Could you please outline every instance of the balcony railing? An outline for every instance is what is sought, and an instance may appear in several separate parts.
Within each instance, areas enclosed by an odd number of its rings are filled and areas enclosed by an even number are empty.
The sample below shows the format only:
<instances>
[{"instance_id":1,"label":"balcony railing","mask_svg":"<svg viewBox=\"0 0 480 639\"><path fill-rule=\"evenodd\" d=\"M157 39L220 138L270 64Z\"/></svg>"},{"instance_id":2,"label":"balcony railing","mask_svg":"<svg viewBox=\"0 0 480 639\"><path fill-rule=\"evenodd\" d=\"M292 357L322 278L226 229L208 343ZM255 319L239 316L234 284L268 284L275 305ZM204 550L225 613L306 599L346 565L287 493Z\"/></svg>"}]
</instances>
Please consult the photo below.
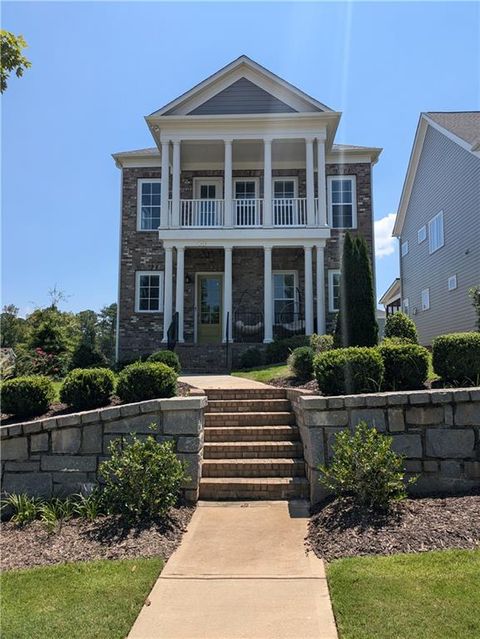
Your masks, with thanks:
<instances>
[{"instance_id":1,"label":"balcony railing","mask_svg":"<svg viewBox=\"0 0 480 639\"><path fill-rule=\"evenodd\" d=\"M307 203L306 198L284 198L280 199L276 198L272 200L273 212L274 226L280 227L299 226L305 226L307 223Z\"/></svg>"},{"instance_id":2,"label":"balcony railing","mask_svg":"<svg viewBox=\"0 0 480 639\"><path fill-rule=\"evenodd\" d=\"M238 227L258 227L263 225L263 199L233 199L234 225Z\"/></svg>"},{"instance_id":3,"label":"balcony railing","mask_svg":"<svg viewBox=\"0 0 480 639\"><path fill-rule=\"evenodd\" d=\"M203 199L191 199L193 200L182 199L180 202L180 223L182 227L192 227L203 228L220 227L224 226L224 200Z\"/></svg>"}]
</instances>

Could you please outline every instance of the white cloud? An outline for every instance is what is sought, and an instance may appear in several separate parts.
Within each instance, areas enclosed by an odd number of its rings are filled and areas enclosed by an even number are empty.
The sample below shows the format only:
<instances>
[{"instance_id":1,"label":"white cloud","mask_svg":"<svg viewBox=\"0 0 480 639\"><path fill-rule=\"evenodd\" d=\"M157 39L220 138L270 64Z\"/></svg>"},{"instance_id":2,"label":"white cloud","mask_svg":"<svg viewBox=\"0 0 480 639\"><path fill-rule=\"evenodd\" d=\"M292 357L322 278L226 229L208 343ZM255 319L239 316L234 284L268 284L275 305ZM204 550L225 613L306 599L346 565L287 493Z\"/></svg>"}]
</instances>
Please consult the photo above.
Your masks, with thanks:
<instances>
[{"instance_id":1,"label":"white cloud","mask_svg":"<svg viewBox=\"0 0 480 639\"><path fill-rule=\"evenodd\" d=\"M392 254L395 249L396 238L392 237L392 232L396 216L396 213L391 213L374 222L375 244L375 253L377 258L381 258Z\"/></svg>"}]
</instances>

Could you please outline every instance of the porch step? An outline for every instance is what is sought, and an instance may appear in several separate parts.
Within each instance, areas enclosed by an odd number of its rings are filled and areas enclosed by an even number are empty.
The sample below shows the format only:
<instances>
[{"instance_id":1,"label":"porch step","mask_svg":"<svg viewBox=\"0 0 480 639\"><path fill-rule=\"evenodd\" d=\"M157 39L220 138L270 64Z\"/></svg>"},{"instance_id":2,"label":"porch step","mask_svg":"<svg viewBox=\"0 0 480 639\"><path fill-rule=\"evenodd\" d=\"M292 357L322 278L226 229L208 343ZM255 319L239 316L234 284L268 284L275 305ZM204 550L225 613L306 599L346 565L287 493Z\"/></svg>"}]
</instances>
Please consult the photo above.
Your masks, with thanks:
<instances>
[{"instance_id":1,"label":"porch step","mask_svg":"<svg viewBox=\"0 0 480 639\"><path fill-rule=\"evenodd\" d=\"M250 426L273 425L295 424L295 416L293 412L286 411L278 412L236 412L230 413L226 412L218 413L205 413L205 426Z\"/></svg>"},{"instance_id":2,"label":"porch step","mask_svg":"<svg viewBox=\"0 0 480 639\"><path fill-rule=\"evenodd\" d=\"M200 499L211 500L271 500L308 499L308 480L303 477L286 477L252 478L209 477L200 479Z\"/></svg>"},{"instance_id":3,"label":"porch step","mask_svg":"<svg viewBox=\"0 0 480 639\"><path fill-rule=\"evenodd\" d=\"M305 476L304 459L276 458L263 458L261 459L204 459L202 467L202 477L286 477Z\"/></svg>"},{"instance_id":4,"label":"porch step","mask_svg":"<svg viewBox=\"0 0 480 639\"><path fill-rule=\"evenodd\" d=\"M224 399L222 400L209 400L207 408L207 413L257 412L287 412L291 410L290 401L285 399Z\"/></svg>"},{"instance_id":5,"label":"porch step","mask_svg":"<svg viewBox=\"0 0 480 639\"><path fill-rule=\"evenodd\" d=\"M261 399L265 400L280 399L286 399L286 390L282 388L268 387L260 388L242 389L205 389L209 401L224 400L254 400Z\"/></svg>"},{"instance_id":6,"label":"porch step","mask_svg":"<svg viewBox=\"0 0 480 639\"><path fill-rule=\"evenodd\" d=\"M205 428L204 434L206 443L211 442L230 442L283 441L290 441L298 439L298 427L289 425L280 425L274 426L268 425L266 426L244 426L240 427L232 426L210 426Z\"/></svg>"},{"instance_id":7,"label":"porch step","mask_svg":"<svg viewBox=\"0 0 480 639\"><path fill-rule=\"evenodd\" d=\"M268 458L268 460L275 458L302 458L303 448L301 442L287 441L260 441L240 442L236 441L234 442L208 442L204 444L204 459L224 459L228 458L237 459L241 459Z\"/></svg>"}]
</instances>

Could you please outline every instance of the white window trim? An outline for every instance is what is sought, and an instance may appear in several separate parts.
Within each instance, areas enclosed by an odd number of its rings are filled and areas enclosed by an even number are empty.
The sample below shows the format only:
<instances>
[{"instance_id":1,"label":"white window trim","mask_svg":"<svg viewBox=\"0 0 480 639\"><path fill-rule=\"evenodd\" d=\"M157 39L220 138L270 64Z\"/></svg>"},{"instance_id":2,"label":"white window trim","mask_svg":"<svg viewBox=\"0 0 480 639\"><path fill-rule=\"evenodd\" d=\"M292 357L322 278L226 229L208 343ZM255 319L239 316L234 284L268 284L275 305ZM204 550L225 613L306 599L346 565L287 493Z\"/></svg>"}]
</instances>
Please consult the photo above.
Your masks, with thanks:
<instances>
[{"instance_id":1,"label":"white window trim","mask_svg":"<svg viewBox=\"0 0 480 639\"><path fill-rule=\"evenodd\" d=\"M430 309L430 298L429 293L430 295L430 290L431 289L427 288L421 291L421 305L422 311L426 311ZM424 304L424 294L426 294L426 304Z\"/></svg>"},{"instance_id":2,"label":"white window trim","mask_svg":"<svg viewBox=\"0 0 480 639\"><path fill-rule=\"evenodd\" d=\"M259 190L260 178L258 177L234 177L233 180L232 189L233 187L232 198L235 199L236 187L237 182L255 182L255 200L260 198L259 194Z\"/></svg>"},{"instance_id":3,"label":"white window trim","mask_svg":"<svg viewBox=\"0 0 480 639\"><path fill-rule=\"evenodd\" d=\"M293 181L294 183L294 198L298 198L298 177L296 176L277 176L272 178L272 198L274 198L275 197L274 192L275 194L274 186L276 182Z\"/></svg>"},{"instance_id":4,"label":"white window trim","mask_svg":"<svg viewBox=\"0 0 480 639\"><path fill-rule=\"evenodd\" d=\"M430 255L434 253L444 246L444 225L443 210L442 210L429 220L428 224L429 246L429 253ZM431 233L432 226L437 219L441 219L441 242L438 246L432 249L431 239L432 241L432 231Z\"/></svg>"},{"instance_id":5,"label":"white window trim","mask_svg":"<svg viewBox=\"0 0 480 639\"><path fill-rule=\"evenodd\" d=\"M427 236L427 232L426 225L423 225L417 232L417 236L418 244L422 243L426 240Z\"/></svg>"},{"instance_id":6,"label":"white window trim","mask_svg":"<svg viewBox=\"0 0 480 639\"><path fill-rule=\"evenodd\" d=\"M223 178L219 177L207 178L209 177L193 177L193 194L194 199L200 199L200 189L202 185L215 185L217 188L217 195L216 200L223 199Z\"/></svg>"},{"instance_id":7,"label":"white window trim","mask_svg":"<svg viewBox=\"0 0 480 639\"><path fill-rule=\"evenodd\" d=\"M329 312L339 312L340 308L334 308L333 303L333 279L336 274L340 275L341 271L338 269L329 269L328 272L328 306Z\"/></svg>"},{"instance_id":8,"label":"white window trim","mask_svg":"<svg viewBox=\"0 0 480 639\"><path fill-rule=\"evenodd\" d=\"M409 316L410 315L409 298L405 298L403 301L402 308L404 313Z\"/></svg>"},{"instance_id":9,"label":"white window trim","mask_svg":"<svg viewBox=\"0 0 480 639\"><path fill-rule=\"evenodd\" d=\"M294 296L295 312L298 312L299 299L298 298L299 285L298 282L298 270L285 270L282 269L278 270L272 270L272 309L274 312L275 303L276 297L275 299L274 282L274 275L294 275Z\"/></svg>"},{"instance_id":10,"label":"white window trim","mask_svg":"<svg viewBox=\"0 0 480 639\"><path fill-rule=\"evenodd\" d=\"M357 229L357 200L356 175L329 175L327 178L327 207L328 223L331 228L342 229ZM331 184L332 180L338 180L336 179L349 180L352 182L352 227L333 227L332 222L333 215L332 212L332 201L331 192L332 194Z\"/></svg>"},{"instance_id":11,"label":"white window trim","mask_svg":"<svg viewBox=\"0 0 480 639\"><path fill-rule=\"evenodd\" d=\"M404 257L409 253L409 244L408 240L405 240L405 241L401 243L401 256Z\"/></svg>"},{"instance_id":12,"label":"white window trim","mask_svg":"<svg viewBox=\"0 0 480 639\"><path fill-rule=\"evenodd\" d=\"M451 291L452 291L458 288L457 274L454 274L448 278L448 290ZM453 286L451 286L451 281L453 284Z\"/></svg>"},{"instance_id":13,"label":"white window trim","mask_svg":"<svg viewBox=\"0 0 480 639\"><path fill-rule=\"evenodd\" d=\"M158 271L136 271L135 278L135 312L138 313L156 313L156 314L164 312L164 271ZM140 277L145 275L159 275L159 306L158 310L140 310Z\"/></svg>"},{"instance_id":14,"label":"white window trim","mask_svg":"<svg viewBox=\"0 0 480 639\"><path fill-rule=\"evenodd\" d=\"M141 229L141 219L142 197L142 184L147 183L161 183L161 178L138 178L137 181L137 231L151 233L151 232L158 233L158 229ZM162 214L160 205L160 207L160 217Z\"/></svg>"}]
</instances>

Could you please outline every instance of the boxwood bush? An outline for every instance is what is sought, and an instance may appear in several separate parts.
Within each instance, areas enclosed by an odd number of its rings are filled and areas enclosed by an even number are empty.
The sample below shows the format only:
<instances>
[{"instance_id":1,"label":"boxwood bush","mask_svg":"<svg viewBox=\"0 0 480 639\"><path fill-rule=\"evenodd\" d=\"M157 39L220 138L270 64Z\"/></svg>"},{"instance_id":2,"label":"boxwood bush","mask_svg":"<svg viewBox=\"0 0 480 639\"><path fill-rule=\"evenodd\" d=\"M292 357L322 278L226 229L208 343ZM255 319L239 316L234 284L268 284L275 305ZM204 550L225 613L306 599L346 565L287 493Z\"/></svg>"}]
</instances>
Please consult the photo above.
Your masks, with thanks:
<instances>
[{"instance_id":1,"label":"boxwood bush","mask_svg":"<svg viewBox=\"0 0 480 639\"><path fill-rule=\"evenodd\" d=\"M20 417L32 417L41 415L48 411L50 404L55 400L55 390L52 382L48 377L32 375L32 376L18 377L4 381L1 385L2 405L2 412Z\"/></svg>"},{"instance_id":2,"label":"boxwood bush","mask_svg":"<svg viewBox=\"0 0 480 639\"><path fill-rule=\"evenodd\" d=\"M480 385L480 332L466 332L464 333L454 333L440 336L434 339L432 345L433 358L432 358L434 371L441 377L444 382L457 386L468 385Z\"/></svg>"},{"instance_id":3,"label":"boxwood bush","mask_svg":"<svg viewBox=\"0 0 480 639\"><path fill-rule=\"evenodd\" d=\"M333 335L327 334L312 334L310 337L310 345L314 350L316 352L323 352L334 348L334 339Z\"/></svg>"},{"instance_id":4,"label":"boxwood bush","mask_svg":"<svg viewBox=\"0 0 480 639\"><path fill-rule=\"evenodd\" d=\"M177 386L177 374L173 369L165 364L158 362L137 362L124 368L119 375L117 387L117 394L124 402L137 402L151 399L172 397L176 394Z\"/></svg>"},{"instance_id":5,"label":"boxwood bush","mask_svg":"<svg viewBox=\"0 0 480 639\"><path fill-rule=\"evenodd\" d=\"M178 356L175 352L168 350L160 350L150 355L147 359L148 362L159 362L165 364L171 368L178 374L180 373L181 369L181 365Z\"/></svg>"},{"instance_id":6,"label":"boxwood bush","mask_svg":"<svg viewBox=\"0 0 480 639\"><path fill-rule=\"evenodd\" d=\"M321 391L326 395L336 395L375 392L381 388L384 372L384 366L382 358L376 347L350 347L343 349L337 349L318 354L314 358L313 363L314 373Z\"/></svg>"},{"instance_id":7,"label":"boxwood bush","mask_svg":"<svg viewBox=\"0 0 480 639\"><path fill-rule=\"evenodd\" d=\"M60 389L60 398L62 402L67 404L77 410L86 410L107 405L114 390L115 380L115 376L113 372L106 368L88 368L86 369L76 369L70 372L66 377Z\"/></svg>"},{"instance_id":8,"label":"boxwood bush","mask_svg":"<svg viewBox=\"0 0 480 639\"><path fill-rule=\"evenodd\" d=\"M382 389L386 391L407 390L414 390L423 388L428 377L429 359L429 354L427 349L417 344L391 339L385 339L378 348L382 357L385 370Z\"/></svg>"},{"instance_id":9,"label":"boxwood bush","mask_svg":"<svg viewBox=\"0 0 480 639\"><path fill-rule=\"evenodd\" d=\"M290 355L288 359L288 365L293 375L300 380L309 380L313 378L313 360L315 352L310 346L303 346L302 347L296 348Z\"/></svg>"},{"instance_id":10,"label":"boxwood bush","mask_svg":"<svg viewBox=\"0 0 480 639\"><path fill-rule=\"evenodd\" d=\"M400 311L398 311L393 314L388 316L385 323L384 336L387 338L401 338L418 344L418 337L415 323L404 313Z\"/></svg>"},{"instance_id":11,"label":"boxwood bush","mask_svg":"<svg viewBox=\"0 0 480 639\"><path fill-rule=\"evenodd\" d=\"M248 369L260 366L263 364L263 353L259 348L255 347L251 347L242 354L240 358L240 369Z\"/></svg>"},{"instance_id":12,"label":"boxwood bush","mask_svg":"<svg viewBox=\"0 0 480 639\"><path fill-rule=\"evenodd\" d=\"M266 362L270 364L286 362L291 352L296 348L302 346L309 346L309 337L304 335L296 335L287 338L276 340L268 345L266 351Z\"/></svg>"}]
</instances>

